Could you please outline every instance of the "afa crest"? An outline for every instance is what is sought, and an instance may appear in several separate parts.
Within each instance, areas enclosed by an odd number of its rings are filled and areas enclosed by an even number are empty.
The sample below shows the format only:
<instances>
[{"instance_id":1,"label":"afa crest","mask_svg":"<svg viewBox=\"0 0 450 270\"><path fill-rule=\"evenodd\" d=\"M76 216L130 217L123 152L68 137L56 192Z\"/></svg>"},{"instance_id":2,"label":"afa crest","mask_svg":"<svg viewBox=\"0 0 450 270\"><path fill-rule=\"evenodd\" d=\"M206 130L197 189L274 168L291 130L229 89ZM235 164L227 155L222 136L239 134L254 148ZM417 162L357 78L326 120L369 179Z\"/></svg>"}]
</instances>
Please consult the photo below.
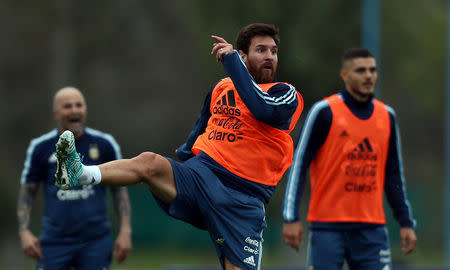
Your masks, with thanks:
<instances>
[{"instance_id":1,"label":"afa crest","mask_svg":"<svg viewBox=\"0 0 450 270\"><path fill-rule=\"evenodd\" d=\"M225 239L223 238L218 238L217 240L216 238L216 242L221 245L225 242Z\"/></svg>"},{"instance_id":2,"label":"afa crest","mask_svg":"<svg viewBox=\"0 0 450 270\"><path fill-rule=\"evenodd\" d=\"M90 145L89 146L89 156L91 160L97 160L99 158L100 154L99 149L97 144L92 144Z\"/></svg>"}]
</instances>

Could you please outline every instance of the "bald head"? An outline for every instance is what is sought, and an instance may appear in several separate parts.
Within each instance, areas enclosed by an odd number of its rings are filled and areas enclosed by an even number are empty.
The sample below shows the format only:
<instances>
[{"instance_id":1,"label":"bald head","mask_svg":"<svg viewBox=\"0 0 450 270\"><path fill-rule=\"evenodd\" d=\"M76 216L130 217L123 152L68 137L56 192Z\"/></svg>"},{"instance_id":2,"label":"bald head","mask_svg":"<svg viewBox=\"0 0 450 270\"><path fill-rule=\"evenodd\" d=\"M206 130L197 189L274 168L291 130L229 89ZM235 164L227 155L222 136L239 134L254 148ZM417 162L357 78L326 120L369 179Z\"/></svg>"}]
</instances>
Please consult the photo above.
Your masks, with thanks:
<instances>
[{"instance_id":1,"label":"bald head","mask_svg":"<svg viewBox=\"0 0 450 270\"><path fill-rule=\"evenodd\" d=\"M79 89L72 87L64 87L56 92L54 96L53 105L53 115L55 119L58 123L61 131L69 130L73 132L76 138L77 138L83 134L87 110L86 103L83 95Z\"/></svg>"},{"instance_id":2,"label":"bald head","mask_svg":"<svg viewBox=\"0 0 450 270\"><path fill-rule=\"evenodd\" d=\"M68 86L60 89L55 93L53 101L53 109L54 111L57 107L65 97L70 96L77 96L83 100L84 103L85 101L84 97L80 90L74 87L72 87Z\"/></svg>"}]
</instances>

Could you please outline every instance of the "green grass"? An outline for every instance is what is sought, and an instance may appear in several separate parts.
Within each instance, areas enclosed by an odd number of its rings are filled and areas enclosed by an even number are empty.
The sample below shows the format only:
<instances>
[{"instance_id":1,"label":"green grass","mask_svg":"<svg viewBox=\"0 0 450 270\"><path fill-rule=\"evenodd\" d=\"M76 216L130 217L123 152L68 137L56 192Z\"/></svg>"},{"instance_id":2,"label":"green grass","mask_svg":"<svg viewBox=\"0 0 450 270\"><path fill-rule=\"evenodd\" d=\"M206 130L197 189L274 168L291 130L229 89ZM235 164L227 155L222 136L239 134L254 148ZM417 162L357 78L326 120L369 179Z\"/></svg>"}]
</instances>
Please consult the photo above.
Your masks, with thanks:
<instances>
[{"instance_id":1,"label":"green grass","mask_svg":"<svg viewBox=\"0 0 450 270\"><path fill-rule=\"evenodd\" d=\"M117 264L114 260L111 266L111 270L156 270L163 269L168 266L178 265L179 266L211 266L220 269L219 263L217 256L213 247L209 245L204 248L190 248L167 244L162 246L152 246L150 242L149 245L135 246L126 261L121 264ZM419 245L413 254L406 256L402 255L398 245L393 245L392 249L394 266L428 267L437 267L442 266L443 262L442 252L437 251L437 249L425 248ZM265 249L263 254L262 267L275 266L293 266L304 267L306 256L305 249L296 254L293 250L282 246ZM9 269L21 269L26 266L24 269L34 269L35 264L35 260L29 258L20 253L22 261L22 267L8 268ZM307 247L302 245L302 249ZM0 262L0 268L2 267Z\"/></svg>"},{"instance_id":2,"label":"green grass","mask_svg":"<svg viewBox=\"0 0 450 270\"><path fill-rule=\"evenodd\" d=\"M207 247L204 249L190 249L170 246L157 247L159 248L138 247L133 250L130 255L124 263L120 264L113 262L110 270L142 270L150 269L152 270L163 269L168 266L211 266L220 269L220 264L215 251L214 248ZM272 252L268 252L263 255L262 265L266 266L285 265L286 263L279 255ZM299 262L299 266L303 266L300 259Z\"/></svg>"},{"instance_id":3,"label":"green grass","mask_svg":"<svg viewBox=\"0 0 450 270\"><path fill-rule=\"evenodd\" d=\"M130 254L126 261L121 264L117 264L114 260L110 270L144 270L148 269L153 270L162 269L167 266L172 265L195 266L195 265L210 266L215 266L219 267L219 262L216 255L215 250L194 250L194 251L184 248L179 248L175 246L165 246L156 248L136 247Z\"/></svg>"},{"instance_id":4,"label":"green grass","mask_svg":"<svg viewBox=\"0 0 450 270\"><path fill-rule=\"evenodd\" d=\"M171 265L190 266L210 266L220 268L219 262L214 249L210 247L205 247L205 249L189 249L189 248L168 245L155 248L143 246L134 248L128 259L124 263L120 264L113 262L111 270L158 270ZM430 250L426 250L419 246L417 250L412 254L406 256L402 255L397 244L392 247L394 265L400 266L423 267L430 266L437 267L442 266L443 260L442 253ZM262 266L293 266L304 267L306 256L305 252L301 253L296 253L289 249L280 248L279 250L266 250L263 255Z\"/></svg>"}]
</instances>

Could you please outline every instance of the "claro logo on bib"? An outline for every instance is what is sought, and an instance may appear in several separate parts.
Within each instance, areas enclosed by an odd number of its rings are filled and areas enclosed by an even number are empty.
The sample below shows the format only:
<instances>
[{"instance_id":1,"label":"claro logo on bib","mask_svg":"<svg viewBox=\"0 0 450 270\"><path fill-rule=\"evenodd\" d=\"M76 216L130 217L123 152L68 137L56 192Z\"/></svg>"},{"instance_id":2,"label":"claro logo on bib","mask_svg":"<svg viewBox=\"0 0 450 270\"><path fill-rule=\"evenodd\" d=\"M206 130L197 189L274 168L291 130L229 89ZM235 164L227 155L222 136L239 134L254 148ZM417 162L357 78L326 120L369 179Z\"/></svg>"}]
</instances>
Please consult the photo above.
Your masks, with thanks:
<instances>
[{"instance_id":1,"label":"claro logo on bib","mask_svg":"<svg viewBox=\"0 0 450 270\"><path fill-rule=\"evenodd\" d=\"M377 183L375 179L377 175L378 161L378 156L376 151L373 147L368 138L364 138L361 142L354 146L352 150L346 154L345 159L346 159L341 168L344 172L352 181L349 181L344 184L344 188L346 192L365 192L369 193L377 190Z\"/></svg>"}]
</instances>

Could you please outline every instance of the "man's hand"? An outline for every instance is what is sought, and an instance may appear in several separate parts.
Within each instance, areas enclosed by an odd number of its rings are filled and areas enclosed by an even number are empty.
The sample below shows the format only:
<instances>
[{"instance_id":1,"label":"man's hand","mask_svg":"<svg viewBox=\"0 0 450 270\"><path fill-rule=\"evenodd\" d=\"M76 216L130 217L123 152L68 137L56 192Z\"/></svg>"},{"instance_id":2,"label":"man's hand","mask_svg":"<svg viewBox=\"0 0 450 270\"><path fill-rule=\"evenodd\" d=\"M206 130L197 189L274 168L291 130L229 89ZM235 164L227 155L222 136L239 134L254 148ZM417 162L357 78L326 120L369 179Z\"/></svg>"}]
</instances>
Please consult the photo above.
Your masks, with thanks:
<instances>
[{"instance_id":1,"label":"man's hand","mask_svg":"<svg viewBox=\"0 0 450 270\"><path fill-rule=\"evenodd\" d=\"M210 37L218 42L212 44L213 47L211 52L211 56L212 55L216 54L216 58L217 62L218 62L223 60L223 56L225 55L233 52L233 46L224 39L218 36L213 35Z\"/></svg>"},{"instance_id":2,"label":"man's hand","mask_svg":"<svg viewBox=\"0 0 450 270\"><path fill-rule=\"evenodd\" d=\"M114 256L115 256L118 263L122 263L128 256L132 248L131 239L131 232L123 232L121 231L117 237L114 247Z\"/></svg>"},{"instance_id":3,"label":"man's hand","mask_svg":"<svg viewBox=\"0 0 450 270\"><path fill-rule=\"evenodd\" d=\"M288 223L284 223L283 228L283 241L288 245L295 249L297 251L299 251L299 247L302 241L304 229L300 221L295 221L297 222Z\"/></svg>"},{"instance_id":4,"label":"man's hand","mask_svg":"<svg viewBox=\"0 0 450 270\"><path fill-rule=\"evenodd\" d=\"M401 228L400 233L401 241L401 245L402 251L405 255L410 253L415 249L417 241L417 237L413 228L409 228L405 227L406 228Z\"/></svg>"},{"instance_id":5,"label":"man's hand","mask_svg":"<svg viewBox=\"0 0 450 270\"><path fill-rule=\"evenodd\" d=\"M20 232L19 235L21 240L21 244L23 252L28 256L37 259L41 259L43 258L41 249L39 239L35 237L31 231L27 230Z\"/></svg>"}]
</instances>

